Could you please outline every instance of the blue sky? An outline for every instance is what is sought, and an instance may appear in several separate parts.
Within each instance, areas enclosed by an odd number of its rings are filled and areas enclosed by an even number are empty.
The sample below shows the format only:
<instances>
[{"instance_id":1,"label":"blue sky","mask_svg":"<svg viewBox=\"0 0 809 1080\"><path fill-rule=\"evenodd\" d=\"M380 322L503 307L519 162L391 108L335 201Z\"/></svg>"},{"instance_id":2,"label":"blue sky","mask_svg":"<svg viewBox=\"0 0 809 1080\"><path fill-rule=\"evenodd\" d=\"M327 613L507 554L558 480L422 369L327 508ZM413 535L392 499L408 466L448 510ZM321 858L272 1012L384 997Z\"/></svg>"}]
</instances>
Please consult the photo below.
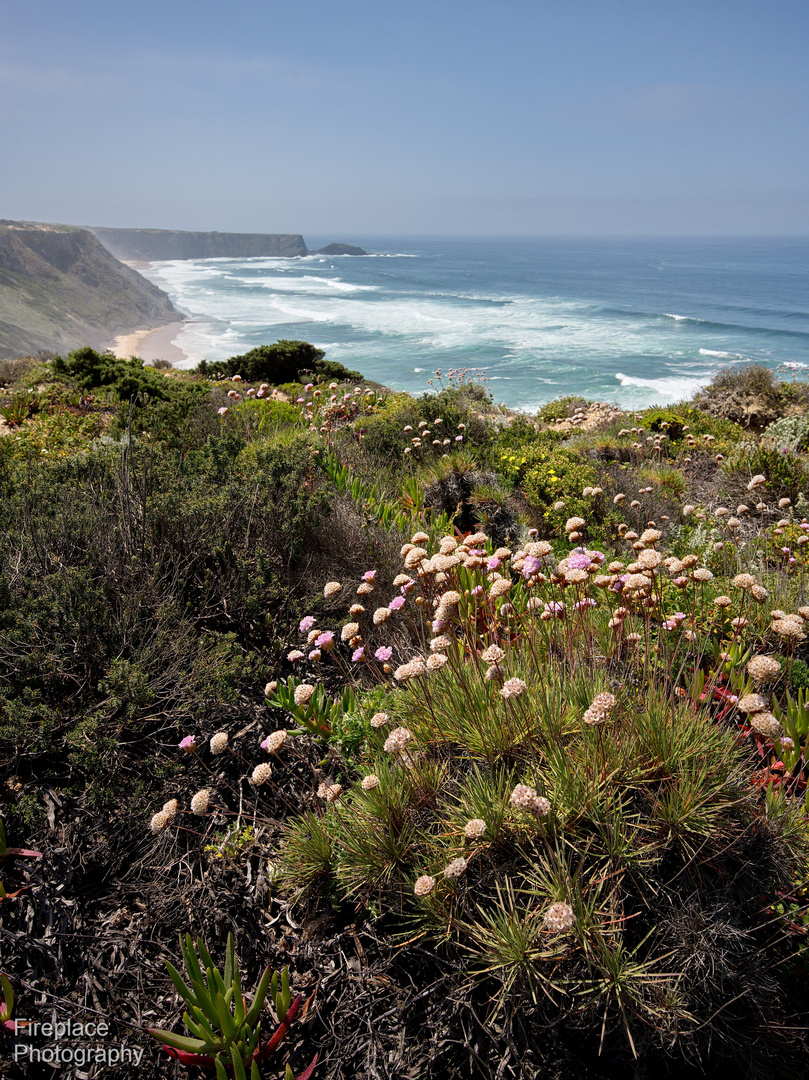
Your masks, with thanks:
<instances>
[{"instance_id":1,"label":"blue sky","mask_svg":"<svg viewBox=\"0 0 809 1080\"><path fill-rule=\"evenodd\" d=\"M600 234L809 233L809 4L804 0L566 0L432 0L390 4L360 0L193 0L140 0L136 5L94 0L0 0L0 217L118 226L282 232L345 240L376 234Z\"/></svg>"}]
</instances>

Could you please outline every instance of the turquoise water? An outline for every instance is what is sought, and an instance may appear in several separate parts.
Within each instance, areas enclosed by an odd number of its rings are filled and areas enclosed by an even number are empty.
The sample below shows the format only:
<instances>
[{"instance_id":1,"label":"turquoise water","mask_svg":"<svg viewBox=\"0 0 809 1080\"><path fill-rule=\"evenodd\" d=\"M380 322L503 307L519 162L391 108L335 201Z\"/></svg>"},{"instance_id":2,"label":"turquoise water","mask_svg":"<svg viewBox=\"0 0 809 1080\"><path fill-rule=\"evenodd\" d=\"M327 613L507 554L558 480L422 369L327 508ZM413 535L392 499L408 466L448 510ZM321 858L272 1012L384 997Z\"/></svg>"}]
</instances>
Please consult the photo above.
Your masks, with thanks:
<instances>
[{"instance_id":1,"label":"turquoise water","mask_svg":"<svg viewBox=\"0 0 809 1080\"><path fill-rule=\"evenodd\" d=\"M222 359L280 338L306 339L325 349L328 357L391 386L420 394L436 369L483 368L495 400L529 410L558 396L574 393L632 408L681 400L708 381L717 367L754 361L772 367L787 364L809 369L809 239L503 239L360 237L347 238L365 247L369 256L229 259L151 263L145 275L167 291L177 306L193 318L175 341L193 359ZM311 247L327 241L306 237Z\"/></svg>"}]
</instances>

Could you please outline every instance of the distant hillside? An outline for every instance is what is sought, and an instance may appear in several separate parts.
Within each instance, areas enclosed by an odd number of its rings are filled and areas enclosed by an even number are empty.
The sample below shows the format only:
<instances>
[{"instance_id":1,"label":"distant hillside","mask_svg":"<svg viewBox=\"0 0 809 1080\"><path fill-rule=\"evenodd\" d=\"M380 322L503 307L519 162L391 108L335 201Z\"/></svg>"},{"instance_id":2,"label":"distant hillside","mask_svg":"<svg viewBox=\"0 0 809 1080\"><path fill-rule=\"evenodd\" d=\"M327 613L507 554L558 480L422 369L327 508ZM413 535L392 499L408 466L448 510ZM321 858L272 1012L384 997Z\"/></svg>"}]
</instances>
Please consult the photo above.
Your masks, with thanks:
<instances>
[{"instance_id":1,"label":"distant hillside","mask_svg":"<svg viewBox=\"0 0 809 1080\"><path fill-rule=\"evenodd\" d=\"M155 327L184 318L172 305L167 295L132 269L122 264L86 229L69 226L0 220L0 359L44 351L64 352L81 345L103 347L119 334Z\"/></svg>"},{"instance_id":2,"label":"distant hillside","mask_svg":"<svg viewBox=\"0 0 809 1080\"><path fill-rule=\"evenodd\" d=\"M128 261L142 261L225 257L236 258L259 257L293 257L309 254L302 236L298 234L270 234L203 232L192 232L150 229L119 229L98 227L91 230L101 243L117 258Z\"/></svg>"}]
</instances>

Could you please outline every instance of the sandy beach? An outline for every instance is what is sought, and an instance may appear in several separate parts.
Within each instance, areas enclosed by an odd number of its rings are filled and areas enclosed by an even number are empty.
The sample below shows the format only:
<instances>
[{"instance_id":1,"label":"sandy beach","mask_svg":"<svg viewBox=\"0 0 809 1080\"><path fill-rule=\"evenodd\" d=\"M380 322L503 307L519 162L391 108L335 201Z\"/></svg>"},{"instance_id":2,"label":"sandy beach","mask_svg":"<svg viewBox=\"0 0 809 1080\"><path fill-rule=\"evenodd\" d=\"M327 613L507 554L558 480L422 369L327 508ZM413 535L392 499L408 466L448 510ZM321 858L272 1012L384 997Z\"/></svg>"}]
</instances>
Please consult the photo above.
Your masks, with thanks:
<instances>
[{"instance_id":1,"label":"sandy beach","mask_svg":"<svg viewBox=\"0 0 809 1080\"><path fill-rule=\"evenodd\" d=\"M110 348L115 357L125 358L136 356L146 361L153 361L163 359L175 364L188 362L189 358L173 341L185 324L181 322L174 322L157 328L118 336Z\"/></svg>"}]
</instances>

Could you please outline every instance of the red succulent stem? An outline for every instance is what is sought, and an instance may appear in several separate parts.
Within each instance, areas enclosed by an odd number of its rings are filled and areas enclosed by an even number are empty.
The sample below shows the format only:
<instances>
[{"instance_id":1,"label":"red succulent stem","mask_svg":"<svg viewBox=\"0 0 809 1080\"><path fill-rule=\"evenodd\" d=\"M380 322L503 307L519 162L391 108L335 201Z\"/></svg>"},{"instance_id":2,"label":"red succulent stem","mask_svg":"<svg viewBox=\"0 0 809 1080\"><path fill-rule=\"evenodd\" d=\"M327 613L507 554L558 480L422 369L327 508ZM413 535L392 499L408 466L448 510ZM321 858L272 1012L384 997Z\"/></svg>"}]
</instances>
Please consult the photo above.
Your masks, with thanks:
<instances>
[{"instance_id":1,"label":"red succulent stem","mask_svg":"<svg viewBox=\"0 0 809 1080\"><path fill-rule=\"evenodd\" d=\"M215 1069L215 1063L212 1057L205 1055L199 1055L190 1053L162 1044L163 1049L169 1056L178 1060L183 1064L187 1066L195 1066L210 1070Z\"/></svg>"},{"instance_id":2,"label":"red succulent stem","mask_svg":"<svg viewBox=\"0 0 809 1080\"><path fill-rule=\"evenodd\" d=\"M285 1017L280 1023L272 1037L261 1047L255 1053L254 1060L258 1062L265 1058L276 1049L285 1036L297 1014L300 1008L303 997L300 993L292 1003Z\"/></svg>"}]
</instances>

